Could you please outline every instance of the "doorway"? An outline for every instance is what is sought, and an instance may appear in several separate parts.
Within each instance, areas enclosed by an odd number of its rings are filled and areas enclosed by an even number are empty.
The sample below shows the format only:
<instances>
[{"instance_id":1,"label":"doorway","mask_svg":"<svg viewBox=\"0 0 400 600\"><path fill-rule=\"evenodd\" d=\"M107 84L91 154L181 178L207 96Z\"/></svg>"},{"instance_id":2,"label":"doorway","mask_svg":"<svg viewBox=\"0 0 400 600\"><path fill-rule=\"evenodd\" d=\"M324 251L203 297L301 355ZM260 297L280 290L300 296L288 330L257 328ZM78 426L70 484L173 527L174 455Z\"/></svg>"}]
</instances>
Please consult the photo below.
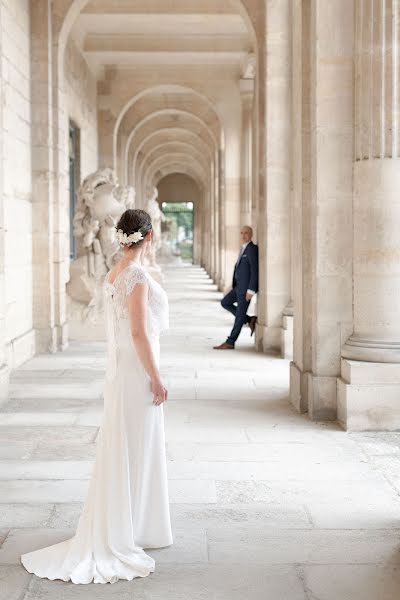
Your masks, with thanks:
<instances>
[{"instance_id":1,"label":"doorway","mask_svg":"<svg viewBox=\"0 0 400 600\"><path fill-rule=\"evenodd\" d=\"M165 240L170 246L175 255L180 256L183 261L193 263L194 222L194 206L192 202L171 202L163 201L161 207L166 220L163 223L163 236Z\"/></svg>"}]
</instances>

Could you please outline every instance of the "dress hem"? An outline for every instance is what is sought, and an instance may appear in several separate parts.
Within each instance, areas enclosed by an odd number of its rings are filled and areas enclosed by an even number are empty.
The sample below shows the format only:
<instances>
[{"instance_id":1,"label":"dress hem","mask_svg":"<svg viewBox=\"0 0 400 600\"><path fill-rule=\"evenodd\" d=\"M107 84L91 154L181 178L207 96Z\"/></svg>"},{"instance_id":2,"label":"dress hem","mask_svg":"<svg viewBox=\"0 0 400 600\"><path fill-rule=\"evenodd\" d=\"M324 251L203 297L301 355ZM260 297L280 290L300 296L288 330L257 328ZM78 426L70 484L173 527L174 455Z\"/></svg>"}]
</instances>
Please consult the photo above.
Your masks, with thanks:
<instances>
[{"instance_id":1,"label":"dress hem","mask_svg":"<svg viewBox=\"0 0 400 600\"><path fill-rule=\"evenodd\" d=\"M94 575L89 581L85 581L73 580L70 576L62 577L61 575L53 577L45 574L38 569L32 567L28 567L25 563L21 555L20 561L24 568L30 573L37 576L37 577L47 579L51 581L60 580L66 582L70 582L76 585L88 585L92 583L97 584L105 584L109 583L111 584L115 583L120 580L127 581L131 581L136 578L141 577L141 578L146 577L155 571L155 567L149 569L147 573L143 574L138 573L131 576L124 577L115 575L108 579L103 581L95 581Z\"/></svg>"}]
</instances>

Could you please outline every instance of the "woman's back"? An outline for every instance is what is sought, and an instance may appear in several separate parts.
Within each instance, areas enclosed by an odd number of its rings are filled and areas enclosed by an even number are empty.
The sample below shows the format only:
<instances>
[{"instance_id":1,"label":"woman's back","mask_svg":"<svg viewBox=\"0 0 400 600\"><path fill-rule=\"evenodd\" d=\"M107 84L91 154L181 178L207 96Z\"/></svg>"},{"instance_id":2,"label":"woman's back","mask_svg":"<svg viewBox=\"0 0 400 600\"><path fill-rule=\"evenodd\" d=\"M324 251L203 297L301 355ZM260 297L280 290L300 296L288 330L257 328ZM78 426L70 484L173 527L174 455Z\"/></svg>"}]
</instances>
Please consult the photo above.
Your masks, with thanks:
<instances>
[{"instance_id":1,"label":"woman's back","mask_svg":"<svg viewBox=\"0 0 400 600\"><path fill-rule=\"evenodd\" d=\"M105 279L105 301L111 308L111 315L115 324L118 325L121 320L125 322L119 326L119 333L122 334L127 332L126 320L129 320L128 301L130 295L137 284L147 283L149 287L147 319L147 329L149 336L160 336L169 326L168 301L167 296L163 288L148 274L143 266L132 261L128 266L118 272L111 278L112 273L111 271Z\"/></svg>"}]
</instances>

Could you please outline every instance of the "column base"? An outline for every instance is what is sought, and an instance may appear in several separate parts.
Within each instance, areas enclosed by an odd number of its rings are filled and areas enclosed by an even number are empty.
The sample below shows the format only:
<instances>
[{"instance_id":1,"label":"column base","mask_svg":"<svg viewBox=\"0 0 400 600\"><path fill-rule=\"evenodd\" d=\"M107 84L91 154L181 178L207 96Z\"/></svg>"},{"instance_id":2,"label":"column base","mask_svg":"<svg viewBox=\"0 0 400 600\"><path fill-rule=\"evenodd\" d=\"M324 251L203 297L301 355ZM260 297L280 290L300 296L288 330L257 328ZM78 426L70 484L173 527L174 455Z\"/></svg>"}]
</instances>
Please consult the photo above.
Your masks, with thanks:
<instances>
[{"instance_id":1,"label":"column base","mask_svg":"<svg viewBox=\"0 0 400 600\"><path fill-rule=\"evenodd\" d=\"M6 348L6 362L11 369L16 368L34 356L36 349L35 331L32 329L9 342Z\"/></svg>"},{"instance_id":2,"label":"column base","mask_svg":"<svg viewBox=\"0 0 400 600\"><path fill-rule=\"evenodd\" d=\"M359 361L364 361L376 363L400 363L400 343L383 341L379 340L361 338L357 336L353 335L347 341L342 350L342 357L348 359Z\"/></svg>"},{"instance_id":3,"label":"column base","mask_svg":"<svg viewBox=\"0 0 400 600\"><path fill-rule=\"evenodd\" d=\"M316 421L335 421L337 418L337 404L336 377L328 377L315 376L311 372L303 371L292 361L290 364L290 401L294 408L300 413L308 412L311 420Z\"/></svg>"},{"instance_id":4,"label":"column base","mask_svg":"<svg viewBox=\"0 0 400 600\"><path fill-rule=\"evenodd\" d=\"M293 323L294 321L293 316L284 315L282 320L283 324L281 331L281 357L285 359L292 360L293 358Z\"/></svg>"},{"instance_id":5,"label":"column base","mask_svg":"<svg viewBox=\"0 0 400 600\"><path fill-rule=\"evenodd\" d=\"M337 376L316 376L311 373L308 373L308 411L311 420L318 421L337 421Z\"/></svg>"},{"instance_id":6,"label":"column base","mask_svg":"<svg viewBox=\"0 0 400 600\"><path fill-rule=\"evenodd\" d=\"M302 372L293 360L290 364L290 399L291 403L298 413L304 413L308 411L308 372Z\"/></svg>"},{"instance_id":7,"label":"column base","mask_svg":"<svg viewBox=\"0 0 400 600\"><path fill-rule=\"evenodd\" d=\"M400 429L400 372L399 365L394 363L366 362L342 359L341 376L337 383L338 407L338 421L346 431L392 431Z\"/></svg>"},{"instance_id":8,"label":"column base","mask_svg":"<svg viewBox=\"0 0 400 600\"><path fill-rule=\"evenodd\" d=\"M256 349L260 352L267 354L280 355L281 351L281 337L282 327L270 327L257 323L256 336Z\"/></svg>"},{"instance_id":9,"label":"column base","mask_svg":"<svg viewBox=\"0 0 400 600\"><path fill-rule=\"evenodd\" d=\"M224 293L225 293L225 284L224 279L220 277L217 281L217 284L218 290Z\"/></svg>"},{"instance_id":10,"label":"column base","mask_svg":"<svg viewBox=\"0 0 400 600\"><path fill-rule=\"evenodd\" d=\"M36 353L54 353L58 351L66 349L68 345L68 324L65 323L59 326L54 326L50 328L40 329L35 329L36 339Z\"/></svg>"},{"instance_id":11,"label":"column base","mask_svg":"<svg viewBox=\"0 0 400 600\"><path fill-rule=\"evenodd\" d=\"M8 398L9 381L10 373L10 367L6 364L0 365L0 405L4 403Z\"/></svg>"},{"instance_id":12,"label":"column base","mask_svg":"<svg viewBox=\"0 0 400 600\"><path fill-rule=\"evenodd\" d=\"M64 351L68 346L69 340L69 327L67 321L60 326L57 327L58 337L58 350Z\"/></svg>"}]
</instances>

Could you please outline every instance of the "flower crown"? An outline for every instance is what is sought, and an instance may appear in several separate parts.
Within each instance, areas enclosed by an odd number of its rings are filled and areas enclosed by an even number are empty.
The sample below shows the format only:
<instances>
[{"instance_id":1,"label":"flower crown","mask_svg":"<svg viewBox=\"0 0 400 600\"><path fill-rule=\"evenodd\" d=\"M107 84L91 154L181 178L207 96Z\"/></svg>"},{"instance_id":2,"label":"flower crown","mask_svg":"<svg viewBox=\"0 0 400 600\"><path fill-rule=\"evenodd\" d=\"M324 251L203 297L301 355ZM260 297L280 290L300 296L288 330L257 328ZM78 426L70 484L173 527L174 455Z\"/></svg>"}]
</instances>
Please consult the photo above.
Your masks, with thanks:
<instances>
[{"instance_id":1,"label":"flower crown","mask_svg":"<svg viewBox=\"0 0 400 600\"><path fill-rule=\"evenodd\" d=\"M136 243L143 239L144 239L144 237L141 232L142 231L137 231L133 233L128 235L120 229L118 229L116 233L117 240L118 240L120 244L127 245L131 244L132 243Z\"/></svg>"}]
</instances>

